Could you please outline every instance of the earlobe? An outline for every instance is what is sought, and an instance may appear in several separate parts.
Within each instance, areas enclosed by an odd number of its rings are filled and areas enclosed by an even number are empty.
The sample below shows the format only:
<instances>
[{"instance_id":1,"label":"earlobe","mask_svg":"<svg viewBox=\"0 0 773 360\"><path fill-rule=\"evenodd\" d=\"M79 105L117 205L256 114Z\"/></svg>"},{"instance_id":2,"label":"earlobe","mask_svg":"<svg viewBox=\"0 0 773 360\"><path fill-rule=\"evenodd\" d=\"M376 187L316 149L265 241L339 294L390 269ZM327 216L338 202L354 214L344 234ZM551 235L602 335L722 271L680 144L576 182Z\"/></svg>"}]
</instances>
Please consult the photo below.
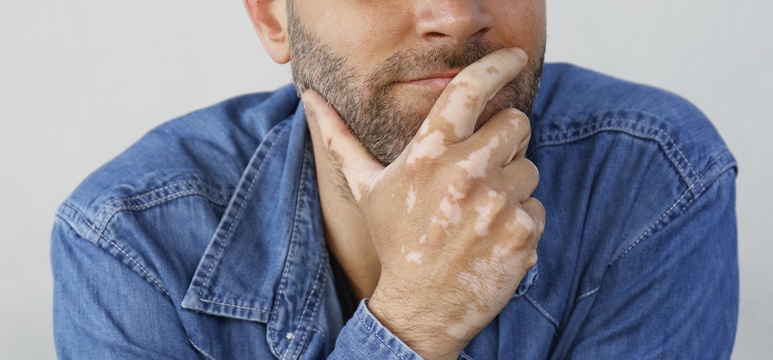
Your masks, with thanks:
<instances>
[{"instance_id":1,"label":"earlobe","mask_svg":"<svg viewBox=\"0 0 773 360\"><path fill-rule=\"evenodd\" d=\"M287 31L286 10L286 4L284 0L243 0L244 5L249 15L253 25L264 47L273 60L279 63L287 63L290 59L290 55L289 40Z\"/></svg>"}]
</instances>

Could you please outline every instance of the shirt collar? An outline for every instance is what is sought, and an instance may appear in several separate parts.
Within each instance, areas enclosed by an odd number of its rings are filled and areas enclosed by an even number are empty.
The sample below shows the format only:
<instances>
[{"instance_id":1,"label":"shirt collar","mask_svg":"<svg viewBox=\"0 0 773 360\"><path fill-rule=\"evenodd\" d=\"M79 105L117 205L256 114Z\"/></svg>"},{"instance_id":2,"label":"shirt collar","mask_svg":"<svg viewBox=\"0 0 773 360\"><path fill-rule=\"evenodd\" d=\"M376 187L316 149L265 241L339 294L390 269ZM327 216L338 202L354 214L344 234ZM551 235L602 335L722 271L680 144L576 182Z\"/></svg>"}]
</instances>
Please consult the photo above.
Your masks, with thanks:
<instances>
[{"instance_id":1,"label":"shirt collar","mask_svg":"<svg viewBox=\"0 0 773 360\"><path fill-rule=\"evenodd\" d=\"M329 273L329 263L324 241L313 155L302 105L299 103L294 114L277 124L266 134L247 165L212 239L201 260L182 303L182 307L206 314L268 323L268 337L274 351L283 353L293 347L293 334L313 321L323 288L322 284Z\"/></svg>"}]
</instances>

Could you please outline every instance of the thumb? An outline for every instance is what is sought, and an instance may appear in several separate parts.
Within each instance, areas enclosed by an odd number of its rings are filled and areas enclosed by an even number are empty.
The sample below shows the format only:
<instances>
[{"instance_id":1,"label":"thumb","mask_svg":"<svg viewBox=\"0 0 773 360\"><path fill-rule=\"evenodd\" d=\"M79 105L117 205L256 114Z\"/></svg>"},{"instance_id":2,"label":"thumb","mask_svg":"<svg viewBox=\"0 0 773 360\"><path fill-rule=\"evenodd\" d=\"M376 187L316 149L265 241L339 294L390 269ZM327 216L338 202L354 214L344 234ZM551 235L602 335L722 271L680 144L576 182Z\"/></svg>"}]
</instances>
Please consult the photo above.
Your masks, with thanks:
<instances>
[{"instance_id":1,"label":"thumb","mask_svg":"<svg viewBox=\"0 0 773 360\"><path fill-rule=\"evenodd\" d=\"M367 151L334 109L314 90L306 90L302 95L302 99L310 127L315 125L319 130L322 144L340 168L346 179L354 197L357 202L368 192L384 170L384 166L379 162Z\"/></svg>"}]
</instances>

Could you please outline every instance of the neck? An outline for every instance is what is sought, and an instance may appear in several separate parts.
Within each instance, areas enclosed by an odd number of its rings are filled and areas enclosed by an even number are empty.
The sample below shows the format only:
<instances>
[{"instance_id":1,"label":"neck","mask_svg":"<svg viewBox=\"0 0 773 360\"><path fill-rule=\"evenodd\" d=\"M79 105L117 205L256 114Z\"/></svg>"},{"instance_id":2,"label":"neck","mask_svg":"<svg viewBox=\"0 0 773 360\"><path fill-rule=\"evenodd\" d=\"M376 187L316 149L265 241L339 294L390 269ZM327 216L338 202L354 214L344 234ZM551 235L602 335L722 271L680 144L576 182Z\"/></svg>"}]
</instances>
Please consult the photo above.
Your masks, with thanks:
<instances>
[{"instance_id":1,"label":"neck","mask_svg":"<svg viewBox=\"0 0 773 360\"><path fill-rule=\"evenodd\" d=\"M380 264L367 227L357 205L352 197L345 179L331 160L323 146L319 143L317 134L313 134L312 139L315 157L317 178L324 229L325 240L328 248L343 269L355 296L358 300L371 296L380 277ZM311 127L310 132L319 131Z\"/></svg>"}]
</instances>

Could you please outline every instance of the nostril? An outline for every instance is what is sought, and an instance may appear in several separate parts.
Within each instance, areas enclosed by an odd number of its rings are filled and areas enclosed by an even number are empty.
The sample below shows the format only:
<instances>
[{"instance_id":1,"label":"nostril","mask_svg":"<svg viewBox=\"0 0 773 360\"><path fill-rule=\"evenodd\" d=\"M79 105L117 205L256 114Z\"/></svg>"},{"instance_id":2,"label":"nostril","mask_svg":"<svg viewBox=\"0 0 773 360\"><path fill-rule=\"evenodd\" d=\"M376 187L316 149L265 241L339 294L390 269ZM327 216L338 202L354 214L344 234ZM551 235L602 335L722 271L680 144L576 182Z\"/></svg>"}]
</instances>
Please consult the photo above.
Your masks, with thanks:
<instances>
[{"instance_id":1,"label":"nostril","mask_svg":"<svg viewBox=\"0 0 773 360\"><path fill-rule=\"evenodd\" d=\"M482 37L492 29L493 25L493 19L492 15L470 3L464 2L455 2L444 7L439 8L435 7L426 7L423 11L419 11L416 20L416 29L418 34L426 40L433 41L439 41L457 44L461 44L468 43L471 39Z\"/></svg>"}]
</instances>

